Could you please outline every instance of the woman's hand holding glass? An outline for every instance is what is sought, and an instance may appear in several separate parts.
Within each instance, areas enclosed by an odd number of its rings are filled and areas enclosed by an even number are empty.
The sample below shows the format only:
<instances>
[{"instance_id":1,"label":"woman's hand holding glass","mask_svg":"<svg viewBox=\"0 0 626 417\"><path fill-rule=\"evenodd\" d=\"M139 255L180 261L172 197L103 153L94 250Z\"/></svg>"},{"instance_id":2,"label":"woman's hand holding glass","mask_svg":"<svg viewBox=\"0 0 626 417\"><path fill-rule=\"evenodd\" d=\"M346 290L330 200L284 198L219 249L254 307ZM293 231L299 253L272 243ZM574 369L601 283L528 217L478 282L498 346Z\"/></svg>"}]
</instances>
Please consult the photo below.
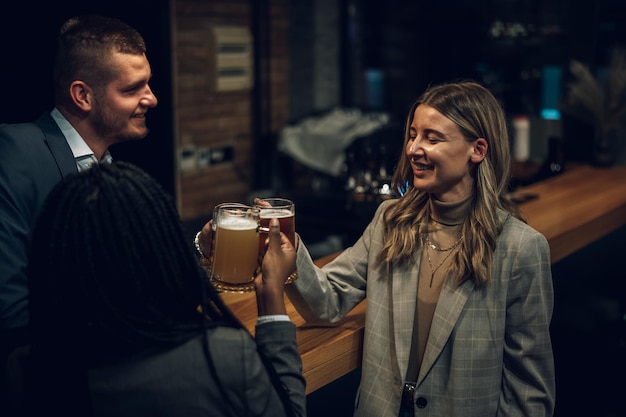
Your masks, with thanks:
<instances>
[{"instance_id":1,"label":"woman's hand holding glass","mask_svg":"<svg viewBox=\"0 0 626 417\"><path fill-rule=\"evenodd\" d=\"M284 300L284 287L287 277L296 270L296 253L294 248L290 241L284 233L281 233L278 219L274 218L270 220L267 247L262 260L260 273L255 277L254 282L256 292L258 312L259 316L266 315L286 314L286 310Z\"/></svg>"}]
</instances>

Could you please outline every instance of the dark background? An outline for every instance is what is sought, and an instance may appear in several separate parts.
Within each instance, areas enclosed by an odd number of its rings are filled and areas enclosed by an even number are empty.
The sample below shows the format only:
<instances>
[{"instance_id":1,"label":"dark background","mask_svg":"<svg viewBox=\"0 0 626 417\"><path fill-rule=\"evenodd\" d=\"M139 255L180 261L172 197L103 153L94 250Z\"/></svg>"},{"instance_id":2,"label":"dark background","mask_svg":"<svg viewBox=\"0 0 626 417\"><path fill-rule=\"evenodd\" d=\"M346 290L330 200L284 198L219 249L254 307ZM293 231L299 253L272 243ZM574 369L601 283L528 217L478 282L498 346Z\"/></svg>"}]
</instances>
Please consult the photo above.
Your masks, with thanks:
<instances>
[{"instance_id":1,"label":"dark background","mask_svg":"<svg viewBox=\"0 0 626 417\"><path fill-rule=\"evenodd\" d=\"M577 1L555 0L527 0L361 1L337 0L342 10L339 21L341 64L339 106L372 107L365 94L362 76L365 68L380 69L385 75L383 102L374 107L389 112L395 120L403 120L410 104L428 84L459 78L474 78L486 84L500 98L507 113L537 114L542 106L541 69L549 65L561 66L565 82L570 59L579 59L595 70L606 66L611 48L626 44L626 4L623 0ZM172 120L169 8L167 0L113 0L40 2L26 0L0 5L0 123L31 121L52 107L51 63L54 50L55 35L63 21L76 14L95 12L119 17L135 27L145 36L154 76L151 84L160 104L149 113L148 124L152 132L146 140L127 144L115 150L116 158L131 160L150 172L170 191L174 192L174 142ZM556 299L553 332L557 377L557 416L624 417L626 410L622 397L626 387L625 360L626 332L624 327L626 274L620 261L626 246L626 229L621 229L553 266ZM359 376L358 370L309 396L309 416L350 416ZM564 118L563 131L568 133L568 159L583 160L589 149L590 128L583 126L572 127ZM317 110L302 101L310 96L304 84L291 93L293 121ZM515 24L525 29L526 36L494 36L491 31L499 20L508 27ZM307 0L295 1L303 11L298 28L307 31ZM300 57L294 49L292 67L311 57Z\"/></svg>"}]
</instances>

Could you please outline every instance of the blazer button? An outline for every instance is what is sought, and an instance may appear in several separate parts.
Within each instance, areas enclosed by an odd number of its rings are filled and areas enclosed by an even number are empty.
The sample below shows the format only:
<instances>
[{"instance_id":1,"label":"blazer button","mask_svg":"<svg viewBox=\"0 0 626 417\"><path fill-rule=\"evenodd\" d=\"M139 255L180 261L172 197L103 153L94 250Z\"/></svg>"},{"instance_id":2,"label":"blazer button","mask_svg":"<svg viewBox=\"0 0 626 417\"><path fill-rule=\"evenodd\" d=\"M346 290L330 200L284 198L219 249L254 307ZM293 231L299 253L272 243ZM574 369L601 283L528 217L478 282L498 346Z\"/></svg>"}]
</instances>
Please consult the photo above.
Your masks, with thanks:
<instances>
[{"instance_id":1,"label":"blazer button","mask_svg":"<svg viewBox=\"0 0 626 417\"><path fill-rule=\"evenodd\" d=\"M427 406L427 402L426 398L422 397L418 397L416 401L416 404L417 408L423 409L424 408Z\"/></svg>"}]
</instances>

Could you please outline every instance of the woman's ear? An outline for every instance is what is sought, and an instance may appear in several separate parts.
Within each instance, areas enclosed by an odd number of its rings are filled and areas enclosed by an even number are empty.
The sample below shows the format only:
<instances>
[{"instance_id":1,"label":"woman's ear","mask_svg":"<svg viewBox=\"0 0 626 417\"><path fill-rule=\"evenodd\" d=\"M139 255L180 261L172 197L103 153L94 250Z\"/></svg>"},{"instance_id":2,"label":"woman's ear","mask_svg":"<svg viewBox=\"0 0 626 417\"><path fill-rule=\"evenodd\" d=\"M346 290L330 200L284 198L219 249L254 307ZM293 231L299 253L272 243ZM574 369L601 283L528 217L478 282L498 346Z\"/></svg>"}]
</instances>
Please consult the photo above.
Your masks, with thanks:
<instances>
[{"instance_id":1,"label":"woman's ear","mask_svg":"<svg viewBox=\"0 0 626 417\"><path fill-rule=\"evenodd\" d=\"M488 147L488 142L483 138L477 138L474 142L472 153L470 158L473 163L477 164L483 161L486 156L487 151Z\"/></svg>"}]
</instances>

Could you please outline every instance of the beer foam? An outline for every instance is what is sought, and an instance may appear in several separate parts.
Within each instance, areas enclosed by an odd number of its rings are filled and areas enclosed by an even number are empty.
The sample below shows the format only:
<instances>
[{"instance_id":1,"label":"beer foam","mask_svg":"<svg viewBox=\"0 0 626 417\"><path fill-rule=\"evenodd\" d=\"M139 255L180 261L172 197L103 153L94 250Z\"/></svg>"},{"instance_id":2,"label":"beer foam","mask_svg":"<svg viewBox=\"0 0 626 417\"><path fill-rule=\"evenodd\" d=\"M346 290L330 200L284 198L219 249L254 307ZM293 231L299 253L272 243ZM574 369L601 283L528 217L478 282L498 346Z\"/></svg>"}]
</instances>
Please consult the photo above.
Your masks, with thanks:
<instances>
[{"instance_id":1,"label":"beer foam","mask_svg":"<svg viewBox=\"0 0 626 417\"><path fill-rule=\"evenodd\" d=\"M269 208L265 209L261 209L260 213L260 217L265 219L270 218L283 218L290 217L294 215L292 211L288 209L274 208Z\"/></svg>"},{"instance_id":2,"label":"beer foam","mask_svg":"<svg viewBox=\"0 0 626 417\"><path fill-rule=\"evenodd\" d=\"M257 225L257 221L255 219L244 217L231 217L225 216L218 221L218 227L223 229L234 230L243 230L256 229Z\"/></svg>"}]
</instances>

